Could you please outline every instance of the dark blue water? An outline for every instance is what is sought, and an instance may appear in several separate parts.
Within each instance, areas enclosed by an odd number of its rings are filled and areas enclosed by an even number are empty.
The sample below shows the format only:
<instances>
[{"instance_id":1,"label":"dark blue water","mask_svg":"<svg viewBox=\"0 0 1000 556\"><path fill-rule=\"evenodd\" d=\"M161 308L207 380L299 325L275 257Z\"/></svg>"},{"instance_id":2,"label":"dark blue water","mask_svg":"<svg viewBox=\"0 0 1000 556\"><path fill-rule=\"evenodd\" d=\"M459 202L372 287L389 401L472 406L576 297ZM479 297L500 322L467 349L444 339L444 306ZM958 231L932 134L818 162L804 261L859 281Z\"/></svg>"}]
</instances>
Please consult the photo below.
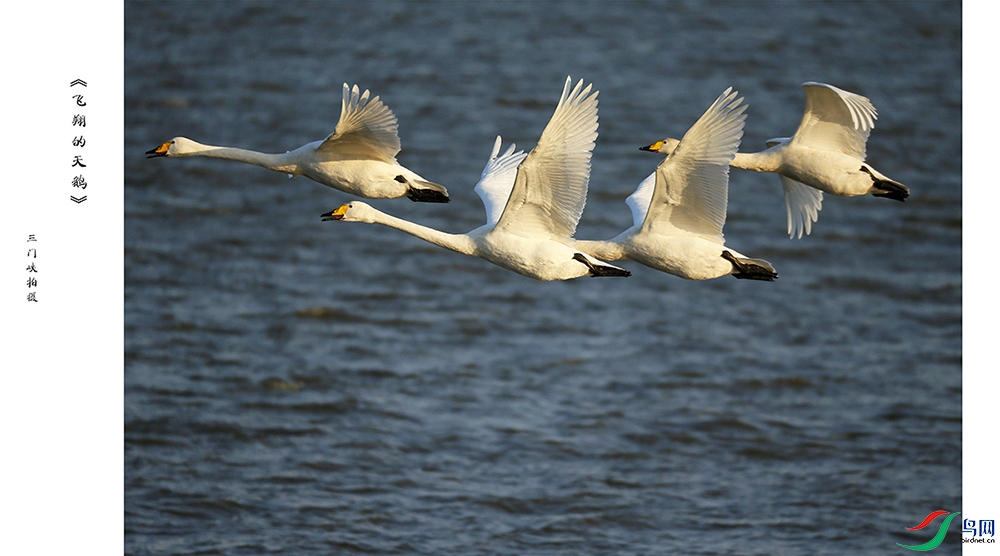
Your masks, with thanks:
<instances>
[{"instance_id":1,"label":"dark blue water","mask_svg":"<svg viewBox=\"0 0 1000 556\"><path fill-rule=\"evenodd\" d=\"M962 220L961 111L961 4L952 2L614 2L594 3L126 2L125 548L128 554L694 554L886 554L932 536L906 530L935 508L961 508ZM600 126L588 202L576 237L607 239L631 224L624 199L660 160L636 147L684 132L726 86L736 87L750 104L742 151L761 150L766 139L793 133L801 117L804 81L824 81L870 97L880 115L867 147L869 163L912 188L908 202L827 196L811 237L789 241L778 177L732 171L726 244L777 267L777 282L687 281L626 262L632 278L541 283L383 227L321 221L319 215L352 198L316 183L233 162L203 159L144 159L143 152L178 134L209 143L280 153L330 134L339 114L341 83L356 83L381 96L399 118L403 165L450 188L451 204L372 201L381 210L446 231L467 232L485 220L473 188L497 134L529 150L550 116L567 75L592 81L600 92ZM957 554L959 536L953 534L936 553Z\"/></svg>"}]
</instances>

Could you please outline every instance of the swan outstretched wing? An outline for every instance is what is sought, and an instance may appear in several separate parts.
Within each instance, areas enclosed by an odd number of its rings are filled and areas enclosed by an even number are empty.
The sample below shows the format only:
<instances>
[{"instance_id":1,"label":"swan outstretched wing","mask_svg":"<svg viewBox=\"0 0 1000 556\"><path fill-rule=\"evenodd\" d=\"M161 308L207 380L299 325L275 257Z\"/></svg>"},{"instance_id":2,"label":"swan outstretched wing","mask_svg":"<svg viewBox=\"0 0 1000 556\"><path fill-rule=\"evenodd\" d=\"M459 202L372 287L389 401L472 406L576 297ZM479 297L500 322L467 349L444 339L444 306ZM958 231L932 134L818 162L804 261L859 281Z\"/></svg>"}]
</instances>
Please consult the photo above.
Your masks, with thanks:
<instances>
[{"instance_id":1,"label":"swan outstretched wing","mask_svg":"<svg viewBox=\"0 0 1000 556\"><path fill-rule=\"evenodd\" d=\"M518 167L527 155L523 150L514 152L516 146L512 143L503 154L499 154L502 143L502 138L497 136L490 158L483 170L481 177L474 189L482 200L486 211L487 225L491 227L496 225L510 196L514 183Z\"/></svg>"},{"instance_id":2,"label":"swan outstretched wing","mask_svg":"<svg viewBox=\"0 0 1000 556\"><path fill-rule=\"evenodd\" d=\"M644 179L632 194L626 198L626 203L630 209L633 219L633 227L641 226L645 219L650 203L656 179L656 170Z\"/></svg>"},{"instance_id":3,"label":"swan outstretched wing","mask_svg":"<svg viewBox=\"0 0 1000 556\"><path fill-rule=\"evenodd\" d=\"M371 97L367 88L362 94L356 84L350 89L345 82L343 89L342 112L334 132L317 147L317 151L334 153L339 157L369 159L393 162L400 149L400 141L398 135L398 122L391 110L377 96Z\"/></svg>"},{"instance_id":4,"label":"swan outstretched wing","mask_svg":"<svg viewBox=\"0 0 1000 556\"><path fill-rule=\"evenodd\" d=\"M878 114L871 102L865 97L823 83L807 82L803 86L806 96L806 106L802 121L793 139L793 143L809 147L839 152L853 156L863 161L866 155L866 143Z\"/></svg>"},{"instance_id":5,"label":"swan outstretched wing","mask_svg":"<svg viewBox=\"0 0 1000 556\"><path fill-rule=\"evenodd\" d=\"M806 185L779 174L785 197L787 217L787 230L791 238L800 238L811 233L811 226L818 218L818 213L822 207L822 191Z\"/></svg>"},{"instance_id":6,"label":"swan outstretched wing","mask_svg":"<svg viewBox=\"0 0 1000 556\"><path fill-rule=\"evenodd\" d=\"M571 80L568 76L560 101L552 117L542 133L538 143L519 166L513 188L497 226L510 232L528 236L541 236L564 240L572 237L585 205L591 166L591 158L597 135L598 122L597 91L591 93L591 83L584 87L582 79L571 90Z\"/></svg>"},{"instance_id":7,"label":"swan outstretched wing","mask_svg":"<svg viewBox=\"0 0 1000 556\"><path fill-rule=\"evenodd\" d=\"M686 133L675 150L657 167L655 184L643 228L651 232L669 235L676 229L722 240L722 230L725 222L728 197L729 162L734 158L743 133L746 105L741 105L742 100L731 88L726 90Z\"/></svg>"}]
</instances>

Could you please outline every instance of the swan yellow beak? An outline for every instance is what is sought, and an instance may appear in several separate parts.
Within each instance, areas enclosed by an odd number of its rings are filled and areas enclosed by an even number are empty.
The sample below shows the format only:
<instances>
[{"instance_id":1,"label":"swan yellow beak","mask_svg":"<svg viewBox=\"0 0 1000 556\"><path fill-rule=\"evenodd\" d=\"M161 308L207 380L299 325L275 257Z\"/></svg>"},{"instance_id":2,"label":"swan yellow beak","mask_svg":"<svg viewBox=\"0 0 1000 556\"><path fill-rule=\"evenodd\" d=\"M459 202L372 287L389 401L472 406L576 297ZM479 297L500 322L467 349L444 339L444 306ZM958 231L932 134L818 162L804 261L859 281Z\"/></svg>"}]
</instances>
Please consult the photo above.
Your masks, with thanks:
<instances>
[{"instance_id":1,"label":"swan yellow beak","mask_svg":"<svg viewBox=\"0 0 1000 556\"><path fill-rule=\"evenodd\" d=\"M338 220L342 220L347 211L349 207L348 203L339 207L335 210L325 213L321 215L323 221Z\"/></svg>"},{"instance_id":2,"label":"swan yellow beak","mask_svg":"<svg viewBox=\"0 0 1000 556\"><path fill-rule=\"evenodd\" d=\"M165 157L172 142L166 142L153 149L146 152L147 158L161 157Z\"/></svg>"},{"instance_id":3,"label":"swan yellow beak","mask_svg":"<svg viewBox=\"0 0 1000 556\"><path fill-rule=\"evenodd\" d=\"M658 152L659 149L663 147L664 141L661 140L647 146L639 147L639 150L654 152Z\"/></svg>"}]
</instances>

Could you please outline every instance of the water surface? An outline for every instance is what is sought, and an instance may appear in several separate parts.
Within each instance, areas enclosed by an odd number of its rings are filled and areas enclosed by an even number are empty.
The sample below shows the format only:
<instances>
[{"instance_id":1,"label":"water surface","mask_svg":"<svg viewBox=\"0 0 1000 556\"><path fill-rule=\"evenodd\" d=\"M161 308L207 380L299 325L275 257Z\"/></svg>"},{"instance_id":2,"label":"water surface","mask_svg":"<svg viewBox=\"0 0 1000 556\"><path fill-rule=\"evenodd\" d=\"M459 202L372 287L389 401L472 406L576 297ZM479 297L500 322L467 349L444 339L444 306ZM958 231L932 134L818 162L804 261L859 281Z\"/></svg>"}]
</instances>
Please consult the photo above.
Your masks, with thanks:
<instances>
[{"instance_id":1,"label":"water surface","mask_svg":"<svg viewBox=\"0 0 1000 556\"><path fill-rule=\"evenodd\" d=\"M882 554L928 536L904 531L934 509L961 507L961 4L948 2L618 2L594 3L126 2L125 547L128 554ZM827 198L811 237L793 242L785 233L784 205L777 177L733 171L726 239L735 250L773 262L781 276L777 282L687 281L626 262L632 278L542 283L433 246L387 227L321 221L319 215L352 198L309 181L227 161L200 159L146 160L141 153L174 136L271 152L286 151L330 134L339 114L343 81L380 95L399 118L403 164L451 190L449 205L373 200L379 209L446 231L465 232L484 222L482 204L472 190L497 134L530 150L551 114L567 75L592 81L600 92L600 126L588 202L576 237L611 238L631 223L624 199L660 160L636 147L684 132L724 88L735 86L750 104L742 151L760 150L767 139L793 133L802 115L804 81L823 81L870 97L880 115L867 147L869 162L913 191L906 204L878 198ZM957 552L958 534L938 550Z\"/></svg>"}]
</instances>

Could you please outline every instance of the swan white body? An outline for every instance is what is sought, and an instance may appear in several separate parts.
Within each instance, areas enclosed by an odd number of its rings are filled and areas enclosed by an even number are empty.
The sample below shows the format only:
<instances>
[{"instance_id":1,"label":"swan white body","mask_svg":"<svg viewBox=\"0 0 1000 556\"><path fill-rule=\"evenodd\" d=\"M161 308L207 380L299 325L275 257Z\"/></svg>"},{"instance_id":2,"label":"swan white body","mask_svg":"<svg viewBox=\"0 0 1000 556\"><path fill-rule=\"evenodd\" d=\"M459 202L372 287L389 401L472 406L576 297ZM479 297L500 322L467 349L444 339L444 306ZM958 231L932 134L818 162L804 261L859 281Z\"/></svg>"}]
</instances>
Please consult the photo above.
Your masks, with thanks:
<instances>
[{"instance_id":1,"label":"swan white body","mask_svg":"<svg viewBox=\"0 0 1000 556\"><path fill-rule=\"evenodd\" d=\"M806 96L806 110L794 136L767 140L767 150L756 153L736 153L731 165L742 169L779 174L785 195L788 233L793 238L809 234L822 206L822 192L843 196L875 195L902 201L909 195L909 190L902 184L886 177L864 162L866 157L866 143L878 114L868 98L825 84L807 81L803 86ZM668 155L678 142L674 139L666 139L642 148Z\"/></svg>"},{"instance_id":2,"label":"swan white body","mask_svg":"<svg viewBox=\"0 0 1000 556\"><path fill-rule=\"evenodd\" d=\"M590 257L572 246L572 237L585 204L590 172L590 159L597 135L597 91L590 95L591 85L584 87L582 79L573 89L568 77L559 104L534 149L527 155L511 146L500 156L501 138L497 136L491 156L476 187L486 209L487 224L466 234L446 233L385 214L362 202L351 202L323 215L324 220L340 220L382 224L408 233L436 245L464 254L479 257L504 268L538 280L565 280L585 276L629 276L629 272Z\"/></svg>"},{"instance_id":3,"label":"swan white body","mask_svg":"<svg viewBox=\"0 0 1000 556\"><path fill-rule=\"evenodd\" d=\"M729 166L742 137L746 105L741 105L736 92L727 89L689 130L653 174L646 178L626 201L632 212L633 226L609 241L577 240L575 246L594 257L605 260L627 259L686 279L705 280L727 275L769 281L778 277L770 263L757 259L750 259L724 246L723 228L726 216Z\"/></svg>"},{"instance_id":4,"label":"swan white body","mask_svg":"<svg viewBox=\"0 0 1000 556\"><path fill-rule=\"evenodd\" d=\"M448 192L443 186L430 182L397 162L395 157L400 150L397 119L391 111L378 97L370 98L368 89L361 94L356 84L352 89L345 83L343 87L342 113L334 132L323 141L316 141L282 154L268 154L237 148L205 145L184 137L177 137L147 152L148 157L186 157L197 156L232 160L256 165L287 174L291 177L302 175L329 187L366 198L396 198L405 196L415 201L448 202Z\"/></svg>"}]
</instances>

